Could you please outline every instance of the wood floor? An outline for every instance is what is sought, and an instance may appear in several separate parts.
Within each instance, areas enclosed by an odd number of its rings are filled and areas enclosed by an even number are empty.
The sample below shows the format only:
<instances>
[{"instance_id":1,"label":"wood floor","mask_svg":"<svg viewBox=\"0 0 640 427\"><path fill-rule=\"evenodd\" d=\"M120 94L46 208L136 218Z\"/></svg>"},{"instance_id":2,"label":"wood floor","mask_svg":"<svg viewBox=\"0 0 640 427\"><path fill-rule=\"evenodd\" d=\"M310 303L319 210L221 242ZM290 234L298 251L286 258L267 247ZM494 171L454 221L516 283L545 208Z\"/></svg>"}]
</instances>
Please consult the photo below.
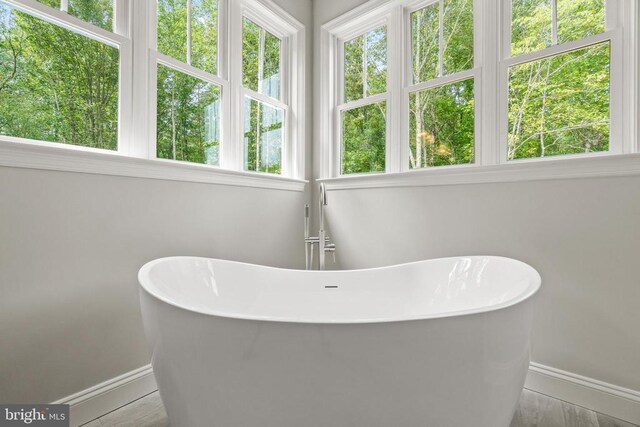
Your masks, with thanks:
<instances>
[{"instance_id":1,"label":"wood floor","mask_svg":"<svg viewBox=\"0 0 640 427\"><path fill-rule=\"evenodd\" d=\"M555 399L524 389L519 406L510 427L639 427L632 424L619 420ZM146 396L85 425L84 427L165 427L169 425L158 391Z\"/></svg>"}]
</instances>

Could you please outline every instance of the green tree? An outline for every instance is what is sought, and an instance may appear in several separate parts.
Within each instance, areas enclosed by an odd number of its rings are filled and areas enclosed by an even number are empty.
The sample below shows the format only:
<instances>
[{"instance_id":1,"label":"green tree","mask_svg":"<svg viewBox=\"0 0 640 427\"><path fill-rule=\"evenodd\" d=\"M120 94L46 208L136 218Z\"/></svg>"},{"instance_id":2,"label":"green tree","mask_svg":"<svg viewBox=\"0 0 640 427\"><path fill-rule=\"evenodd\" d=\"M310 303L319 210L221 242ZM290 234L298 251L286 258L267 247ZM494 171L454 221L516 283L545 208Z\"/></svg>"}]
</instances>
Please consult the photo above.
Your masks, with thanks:
<instances>
[{"instance_id":1,"label":"green tree","mask_svg":"<svg viewBox=\"0 0 640 427\"><path fill-rule=\"evenodd\" d=\"M281 174L284 113L280 109L246 96L244 112L245 116L244 131L245 170ZM282 41L249 19L243 18L243 86L254 91L275 99L281 99L280 79L281 71L280 57Z\"/></svg>"},{"instance_id":2,"label":"green tree","mask_svg":"<svg viewBox=\"0 0 640 427\"><path fill-rule=\"evenodd\" d=\"M511 67L509 71L508 148L508 159L515 159L605 151L609 149L610 44L606 42L600 44L559 55ZM513 0L513 12L512 51L514 55L539 50L551 45L552 37L551 2L547 0ZM576 40L604 31L604 4L602 0L558 0L557 5L558 20L557 35L559 43Z\"/></svg>"},{"instance_id":3,"label":"green tree","mask_svg":"<svg viewBox=\"0 0 640 427\"><path fill-rule=\"evenodd\" d=\"M417 168L467 163L472 163L474 158L474 82L472 78L455 83L415 92L410 95L409 150L410 168ZM414 84L473 68L473 0L444 0L443 5L443 16L440 20L439 2L414 12L411 17L413 54L412 62ZM440 32L441 26L443 40L440 44Z\"/></svg>"},{"instance_id":4,"label":"green tree","mask_svg":"<svg viewBox=\"0 0 640 427\"><path fill-rule=\"evenodd\" d=\"M343 174L381 172L385 170L386 112L386 102L379 102L344 111L342 115L342 163L341 168ZM348 102L358 100L386 92L387 88L387 32L386 27L380 27L344 43L345 66L344 85L344 100Z\"/></svg>"},{"instance_id":5,"label":"green tree","mask_svg":"<svg viewBox=\"0 0 640 427\"><path fill-rule=\"evenodd\" d=\"M218 86L158 63L157 72L157 109L156 128L157 156L161 158L191 162L217 165L219 161L220 133L220 105L221 91ZM218 5L216 0L191 0L191 38L187 39L187 25L188 21L187 0L158 0L158 51L213 75L217 72L217 53Z\"/></svg>"},{"instance_id":6,"label":"green tree","mask_svg":"<svg viewBox=\"0 0 640 427\"><path fill-rule=\"evenodd\" d=\"M119 55L119 50L18 11L0 3L0 108L0 134L25 138L115 150L117 146ZM111 14L99 7L108 7L106 3L75 1L73 10L80 15L100 19L103 26L108 27L111 23Z\"/></svg>"}]
</instances>

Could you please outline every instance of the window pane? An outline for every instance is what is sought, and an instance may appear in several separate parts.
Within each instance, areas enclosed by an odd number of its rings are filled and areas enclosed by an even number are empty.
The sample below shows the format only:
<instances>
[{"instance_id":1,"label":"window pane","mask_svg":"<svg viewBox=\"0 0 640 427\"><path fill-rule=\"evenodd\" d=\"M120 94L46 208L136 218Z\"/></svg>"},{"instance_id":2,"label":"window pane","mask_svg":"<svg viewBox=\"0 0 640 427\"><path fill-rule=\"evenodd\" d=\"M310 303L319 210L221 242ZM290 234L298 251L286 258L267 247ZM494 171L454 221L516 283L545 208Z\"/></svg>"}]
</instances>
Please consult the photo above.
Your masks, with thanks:
<instances>
[{"instance_id":1,"label":"window pane","mask_svg":"<svg viewBox=\"0 0 640 427\"><path fill-rule=\"evenodd\" d=\"M558 28L558 43L562 43L581 39L593 35L601 33L605 31L605 9L604 0L557 0Z\"/></svg>"},{"instance_id":2,"label":"window pane","mask_svg":"<svg viewBox=\"0 0 640 427\"><path fill-rule=\"evenodd\" d=\"M114 8L113 4L113 0L69 0L68 5L68 13L85 21L93 24L110 31L113 29L113 12Z\"/></svg>"},{"instance_id":3,"label":"window pane","mask_svg":"<svg viewBox=\"0 0 640 427\"><path fill-rule=\"evenodd\" d=\"M386 112L386 103L385 101L344 111L342 115L342 174L377 172L383 172L385 168Z\"/></svg>"},{"instance_id":4,"label":"window pane","mask_svg":"<svg viewBox=\"0 0 640 427\"><path fill-rule=\"evenodd\" d=\"M158 63L157 110L157 157L162 158L215 165L219 165L220 127L220 87L162 65Z\"/></svg>"},{"instance_id":5,"label":"window pane","mask_svg":"<svg viewBox=\"0 0 640 427\"><path fill-rule=\"evenodd\" d=\"M192 43L191 52L191 65L202 70L213 74L217 74L217 56L218 34L218 4L217 0L191 0L191 31Z\"/></svg>"},{"instance_id":6,"label":"window pane","mask_svg":"<svg viewBox=\"0 0 640 427\"><path fill-rule=\"evenodd\" d=\"M158 0L157 19L157 46L158 52L165 54L185 63L187 62L187 0Z\"/></svg>"},{"instance_id":7,"label":"window pane","mask_svg":"<svg viewBox=\"0 0 640 427\"><path fill-rule=\"evenodd\" d=\"M386 27L380 27L349 41L344 44L345 53L345 74L344 78L345 90L345 101L347 102L386 92L387 76L387 36Z\"/></svg>"},{"instance_id":8,"label":"window pane","mask_svg":"<svg viewBox=\"0 0 640 427\"><path fill-rule=\"evenodd\" d=\"M607 151L609 147L610 46L608 42L553 57L512 67L509 71L509 117L508 160L559 155Z\"/></svg>"},{"instance_id":9,"label":"window pane","mask_svg":"<svg viewBox=\"0 0 640 427\"><path fill-rule=\"evenodd\" d=\"M443 75L447 75L473 68L473 0L444 0L443 31L444 46L443 47Z\"/></svg>"},{"instance_id":10,"label":"window pane","mask_svg":"<svg viewBox=\"0 0 640 427\"><path fill-rule=\"evenodd\" d=\"M513 56L543 49L552 44L552 9L551 0L512 0L512 41L511 50Z\"/></svg>"},{"instance_id":11,"label":"window pane","mask_svg":"<svg viewBox=\"0 0 640 427\"><path fill-rule=\"evenodd\" d=\"M414 83L418 83L431 80L439 76L439 4L436 3L412 13L411 18L412 27L413 79Z\"/></svg>"},{"instance_id":12,"label":"window pane","mask_svg":"<svg viewBox=\"0 0 640 427\"><path fill-rule=\"evenodd\" d=\"M284 112L280 109L245 96L244 126L245 170L281 174L283 133Z\"/></svg>"},{"instance_id":13,"label":"window pane","mask_svg":"<svg viewBox=\"0 0 640 427\"><path fill-rule=\"evenodd\" d=\"M345 74L344 78L345 94L345 102L362 99L364 91L364 79L363 75L364 65L364 36L360 36L348 42L344 43L344 54L345 58L344 63Z\"/></svg>"},{"instance_id":14,"label":"window pane","mask_svg":"<svg viewBox=\"0 0 640 427\"><path fill-rule=\"evenodd\" d=\"M367 33L367 45L366 43L367 53L366 57L367 63L366 96L371 96L377 94L386 92L387 74L387 38L386 27L381 27Z\"/></svg>"},{"instance_id":15,"label":"window pane","mask_svg":"<svg viewBox=\"0 0 640 427\"><path fill-rule=\"evenodd\" d=\"M463 81L421 91L410 94L410 121L409 125L410 137L410 168L417 168L461 164L473 163L474 159L474 79L468 79Z\"/></svg>"},{"instance_id":16,"label":"window pane","mask_svg":"<svg viewBox=\"0 0 640 427\"><path fill-rule=\"evenodd\" d=\"M119 51L114 48L25 14L0 3L0 134L31 139L113 150L117 150L118 119Z\"/></svg>"},{"instance_id":17,"label":"window pane","mask_svg":"<svg viewBox=\"0 0 640 427\"><path fill-rule=\"evenodd\" d=\"M112 31L113 27L113 13L114 7L113 0L68 0L68 13L87 22L107 30ZM39 2L60 10L61 4L60 0L36 0Z\"/></svg>"},{"instance_id":18,"label":"window pane","mask_svg":"<svg viewBox=\"0 0 640 427\"><path fill-rule=\"evenodd\" d=\"M276 99L280 99L280 61L281 41L275 36L265 30L248 19L244 17L243 22L243 85L248 88Z\"/></svg>"}]
</instances>

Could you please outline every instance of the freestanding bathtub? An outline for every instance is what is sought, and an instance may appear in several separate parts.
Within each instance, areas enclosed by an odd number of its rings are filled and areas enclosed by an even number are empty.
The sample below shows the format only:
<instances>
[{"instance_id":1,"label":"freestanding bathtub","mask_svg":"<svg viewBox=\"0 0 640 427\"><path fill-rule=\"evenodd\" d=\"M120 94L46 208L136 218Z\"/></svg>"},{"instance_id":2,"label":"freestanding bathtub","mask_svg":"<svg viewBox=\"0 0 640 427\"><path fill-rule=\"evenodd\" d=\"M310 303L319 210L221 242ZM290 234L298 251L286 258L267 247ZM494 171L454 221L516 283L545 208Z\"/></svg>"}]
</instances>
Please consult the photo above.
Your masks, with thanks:
<instances>
[{"instance_id":1,"label":"freestanding bathtub","mask_svg":"<svg viewBox=\"0 0 640 427\"><path fill-rule=\"evenodd\" d=\"M540 286L540 277L534 269L519 261L490 255L429 260L375 269L343 271L310 271L288 270L220 260L189 257L162 258L148 263L139 272L142 315L152 354L152 366L172 427L508 427L521 392L528 367L532 298Z\"/></svg>"}]
</instances>

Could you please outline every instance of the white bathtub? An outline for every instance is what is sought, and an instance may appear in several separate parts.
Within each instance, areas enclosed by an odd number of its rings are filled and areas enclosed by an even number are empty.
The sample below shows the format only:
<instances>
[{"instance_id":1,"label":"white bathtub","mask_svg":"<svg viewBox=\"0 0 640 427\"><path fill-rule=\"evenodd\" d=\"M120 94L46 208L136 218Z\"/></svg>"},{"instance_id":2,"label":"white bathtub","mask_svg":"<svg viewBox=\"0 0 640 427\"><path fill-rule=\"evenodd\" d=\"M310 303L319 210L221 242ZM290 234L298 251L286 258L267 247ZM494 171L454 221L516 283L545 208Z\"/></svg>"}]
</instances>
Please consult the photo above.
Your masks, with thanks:
<instances>
[{"instance_id":1,"label":"white bathtub","mask_svg":"<svg viewBox=\"0 0 640 427\"><path fill-rule=\"evenodd\" d=\"M152 366L172 427L419 427L509 427L528 370L532 298L540 286L540 275L528 265L508 258L479 256L437 259L375 269L344 271L310 271L288 270L220 260L189 257L164 258L147 263L139 272L142 315L152 354Z\"/></svg>"}]
</instances>

